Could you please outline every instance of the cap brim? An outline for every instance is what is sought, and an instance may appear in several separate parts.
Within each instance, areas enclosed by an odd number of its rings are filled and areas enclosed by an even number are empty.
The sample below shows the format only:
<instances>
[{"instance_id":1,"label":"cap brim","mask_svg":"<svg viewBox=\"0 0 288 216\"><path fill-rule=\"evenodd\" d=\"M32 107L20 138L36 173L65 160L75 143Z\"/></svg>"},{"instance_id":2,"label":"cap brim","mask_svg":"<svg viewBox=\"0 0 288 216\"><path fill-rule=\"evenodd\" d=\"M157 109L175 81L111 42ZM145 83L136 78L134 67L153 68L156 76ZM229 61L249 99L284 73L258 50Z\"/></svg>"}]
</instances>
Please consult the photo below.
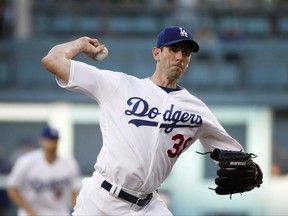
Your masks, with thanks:
<instances>
[{"instance_id":1,"label":"cap brim","mask_svg":"<svg viewBox=\"0 0 288 216\"><path fill-rule=\"evenodd\" d=\"M48 136L42 136L43 139L56 140L60 139L58 138L60 137Z\"/></svg>"},{"instance_id":2,"label":"cap brim","mask_svg":"<svg viewBox=\"0 0 288 216\"><path fill-rule=\"evenodd\" d=\"M168 43L166 43L161 46L167 46L181 42L185 41L188 42L189 42L190 46L189 45L189 50L191 50L191 51L196 53L197 52L199 51L199 45L193 40L188 40L190 39L184 40L186 39L183 39L179 40L171 41Z\"/></svg>"}]
</instances>

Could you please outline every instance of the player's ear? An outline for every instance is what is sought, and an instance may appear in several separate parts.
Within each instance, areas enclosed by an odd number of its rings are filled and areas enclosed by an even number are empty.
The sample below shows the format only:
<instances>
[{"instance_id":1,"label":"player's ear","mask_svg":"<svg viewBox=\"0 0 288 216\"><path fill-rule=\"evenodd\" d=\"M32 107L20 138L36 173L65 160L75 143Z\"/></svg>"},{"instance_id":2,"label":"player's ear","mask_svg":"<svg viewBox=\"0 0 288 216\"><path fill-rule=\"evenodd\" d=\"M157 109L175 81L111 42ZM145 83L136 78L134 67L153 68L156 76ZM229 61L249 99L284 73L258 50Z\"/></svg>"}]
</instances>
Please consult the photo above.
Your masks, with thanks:
<instances>
[{"instance_id":1,"label":"player's ear","mask_svg":"<svg viewBox=\"0 0 288 216\"><path fill-rule=\"evenodd\" d=\"M161 51L160 48L154 47L152 50L153 57L157 62L159 59L159 55Z\"/></svg>"}]
</instances>

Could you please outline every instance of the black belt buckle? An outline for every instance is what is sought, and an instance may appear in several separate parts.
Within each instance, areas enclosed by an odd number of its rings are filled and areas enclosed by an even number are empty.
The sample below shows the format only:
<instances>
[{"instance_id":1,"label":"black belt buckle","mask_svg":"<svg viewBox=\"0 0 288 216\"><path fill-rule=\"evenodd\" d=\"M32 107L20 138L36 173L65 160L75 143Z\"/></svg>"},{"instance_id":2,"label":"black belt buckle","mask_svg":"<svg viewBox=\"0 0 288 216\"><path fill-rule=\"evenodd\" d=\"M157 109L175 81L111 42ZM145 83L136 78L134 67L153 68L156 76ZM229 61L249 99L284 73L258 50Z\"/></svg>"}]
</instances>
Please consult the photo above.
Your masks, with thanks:
<instances>
[{"instance_id":1,"label":"black belt buckle","mask_svg":"<svg viewBox=\"0 0 288 216\"><path fill-rule=\"evenodd\" d=\"M148 196L144 199L142 199L138 198L135 204L142 207L142 206L146 206L151 200L153 196L153 193L152 193L148 194Z\"/></svg>"}]
</instances>

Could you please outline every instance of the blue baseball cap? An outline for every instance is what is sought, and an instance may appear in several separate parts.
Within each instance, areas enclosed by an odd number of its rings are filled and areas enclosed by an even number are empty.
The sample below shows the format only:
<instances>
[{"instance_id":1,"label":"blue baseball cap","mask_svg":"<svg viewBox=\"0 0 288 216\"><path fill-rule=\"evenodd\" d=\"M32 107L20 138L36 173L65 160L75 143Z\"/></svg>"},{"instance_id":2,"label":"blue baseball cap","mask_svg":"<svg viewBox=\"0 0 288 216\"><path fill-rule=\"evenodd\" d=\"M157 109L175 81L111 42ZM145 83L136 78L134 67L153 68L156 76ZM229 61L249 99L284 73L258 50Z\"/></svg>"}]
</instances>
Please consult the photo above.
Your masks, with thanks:
<instances>
[{"instance_id":1,"label":"blue baseball cap","mask_svg":"<svg viewBox=\"0 0 288 216\"><path fill-rule=\"evenodd\" d=\"M183 27L179 26L169 26L171 27L167 27L159 33L157 43L157 48L159 48L163 46L167 46L180 42L185 41L189 42L189 50L191 50L193 52L198 52L199 50L199 45L194 41L191 33L190 32L190 31Z\"/></svg>"},{"instance_id":2,"label":"blue baseball cap","mask_svg":"<svg viewBox=\"0 0 288 216\"><path fill-rule=\"evenodd\" d=\"M58 140L59 139L59 135L57 130L48 126L47 126L42 130L41 137L43 138L55 140Z\"/></svg>"}]
</instances>

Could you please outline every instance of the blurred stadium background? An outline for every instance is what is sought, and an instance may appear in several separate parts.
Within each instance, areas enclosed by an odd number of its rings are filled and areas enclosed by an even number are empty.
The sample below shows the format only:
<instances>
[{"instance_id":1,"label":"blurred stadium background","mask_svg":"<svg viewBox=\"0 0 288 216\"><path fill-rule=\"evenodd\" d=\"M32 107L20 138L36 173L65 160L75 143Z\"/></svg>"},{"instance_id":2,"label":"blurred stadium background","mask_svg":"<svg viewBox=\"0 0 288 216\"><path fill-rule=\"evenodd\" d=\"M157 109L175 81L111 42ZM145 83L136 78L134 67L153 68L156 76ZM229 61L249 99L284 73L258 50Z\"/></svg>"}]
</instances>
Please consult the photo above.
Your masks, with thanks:
<instances>
[{"instance_id":1,"label":"blurred stadium background","mask_svg":"<svg viewBox=\"0 0 288 216\"><path fill-rule=\"evenodd\" d=\"M262 187L251 192L233 196L231 201L228 196L217 196L207 187L213 187L216 166L208 158L195 154L195 150L202 150L200 144L196 144L179 158L179 162L163 186L161 191L166 198L172 212L176 215L216 216L265 215L288 215L288 208L286 202L288 191L288 147L287 143L288 137L288 0L282 0L80 0L0 0L0 172L1 204L0 215L15 215L15 207L10 203L5 204L5 195L6 177L17 156L25 151L36 147L39 132L46 123L52 124L60 130L61 135L60 153L75 156L80 165L83 176L91 174L96 156L101 146L101 136L98 124L98 107L89 97L63 90L56 85L54 77L47 73L41 65L41 59L53 45L85 35L97 38L108 47L110 54L108 59L96 63L83 56L76 57L96 66L135 75L141 78L149 76L154 70L154 62L151 54L158 32L168 25L183 25L190 29L200 44L200 52L192 57L192 63L180 83L210 106L227 131L244 145L247 151L252 151L259 156L255 160L262 165L264 173L264 183Z\"/></svg>"}]
</instances>

